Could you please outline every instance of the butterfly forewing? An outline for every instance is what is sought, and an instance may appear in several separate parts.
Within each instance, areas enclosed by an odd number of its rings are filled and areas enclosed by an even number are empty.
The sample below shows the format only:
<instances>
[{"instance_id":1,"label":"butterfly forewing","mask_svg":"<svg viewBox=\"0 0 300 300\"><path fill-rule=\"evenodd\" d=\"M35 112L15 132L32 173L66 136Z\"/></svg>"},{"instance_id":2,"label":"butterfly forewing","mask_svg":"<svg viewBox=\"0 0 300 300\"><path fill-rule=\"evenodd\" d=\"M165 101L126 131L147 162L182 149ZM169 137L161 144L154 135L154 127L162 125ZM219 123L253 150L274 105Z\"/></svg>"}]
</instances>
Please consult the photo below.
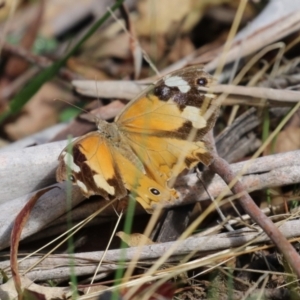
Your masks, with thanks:
<instances>
[{"instance_id":1,"label":"butterfly forewing","mask_svg":"<svg viewBox=\"0 0 300 300\"><path fill-rule=\"evenodd\" d=\"M70 167L71 181L80 187L84 195L89 196L97 194L102 196L107 200L116 198L120 199L126 196L127 192L124 186L117 163L112 153L110 145L105 138L101 136L98 132L92 132L76 140L71 146L66 148L61 154L59 158L60 162L59 168L57 170L57 177L58 181L67 180L65 168ZM69 148L71 152L67 152Z\"/></svg>"},{"instance_id":2,"label":"butterfly forewing","mask_svg":"<svg viewBox=\"0 0 300 300\"><path fill-rule=\"evenodd\" d=\"M218 111L217 107L210 116L206 120L205 115L207 111L213 104L214 96L211 94L206 94L199 89L204 86L207 88L212 81L212 77L201 69L195 67L191 67L186 69L172 73L159 81L141 97L137 99L123 111L117 120L117 125L126 138L128 143L132 148L144 164L149 173L157 180L165 181L176 176L186 168L194 167L198 162L202 162L207 165L211 162L211 150L207 144L203 139L204 135L211 129L214 124Z\"/></svg>"}]
</instances>

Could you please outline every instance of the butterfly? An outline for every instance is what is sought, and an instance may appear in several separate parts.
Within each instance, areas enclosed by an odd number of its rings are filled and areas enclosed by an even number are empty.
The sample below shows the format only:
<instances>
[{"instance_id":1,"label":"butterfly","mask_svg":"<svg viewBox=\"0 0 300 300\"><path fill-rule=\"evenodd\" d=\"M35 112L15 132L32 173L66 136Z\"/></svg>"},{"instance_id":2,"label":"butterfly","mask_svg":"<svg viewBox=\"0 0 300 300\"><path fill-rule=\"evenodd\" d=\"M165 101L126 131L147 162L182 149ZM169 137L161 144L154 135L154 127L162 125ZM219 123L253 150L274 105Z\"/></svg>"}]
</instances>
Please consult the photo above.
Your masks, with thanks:
<instances>
[{"instance_id":1,"label":"butterfly","mask_svg":"<svg viewBox=\"0 0 300 300\"><path fill-rule=\"evenodd\" d=\"M192 168L201 162L208 166L212 158L210 147L203 136L214 126L218 113L218 108L215 104L215 96L207 91L214 79L200 67L193 66L172 72L158 80L135 99L128 103L112 124L102 120L97 120L97 131L91 132L77 139L64 149L59 157L59 165L57 169L57 178L59 182L69 179L80 188L81 192L87 197L94 195L100 195L108 200L121 199L129 195L139 202L148 213L152 213L155 205L161 204L165 205L175 203L180 197L179 193L169 185L183 170ZM211 113L206 118L206 113L210 109ZM71 175L68 177L68 167Z\"/></svg>"}]
</instances>

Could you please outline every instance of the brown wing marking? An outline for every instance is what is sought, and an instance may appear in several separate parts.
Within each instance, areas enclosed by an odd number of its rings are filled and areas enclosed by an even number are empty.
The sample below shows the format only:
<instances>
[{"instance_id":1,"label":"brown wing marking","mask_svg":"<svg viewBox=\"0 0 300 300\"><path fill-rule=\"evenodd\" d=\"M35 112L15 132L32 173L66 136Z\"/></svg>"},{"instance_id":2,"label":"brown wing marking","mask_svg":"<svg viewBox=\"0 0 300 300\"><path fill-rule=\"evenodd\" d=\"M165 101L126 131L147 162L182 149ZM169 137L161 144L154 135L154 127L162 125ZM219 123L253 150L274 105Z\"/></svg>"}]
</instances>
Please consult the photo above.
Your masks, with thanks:
<instances>
[{"instance_id":1,"label":"brown wing marking","mask_svg":"<svg viewBox=\"0 0 300 300\"><path fill-rule=\"evenodd\" d=\"M100 136L98 132L92 132L74 141L71 148L72 149L70 155L65 148L59 158L60 164L57 173L57 177L58 181L66 180L66 165L69 165L71 173L71 178L74 184L77 184L81 189L84 195L89 196L97 194L102 196L106 199L120 199L126 196L127 192L123 182L118 168L117 163L112 154L111 147L104 138Z\"/></svg>"}]
</instances>

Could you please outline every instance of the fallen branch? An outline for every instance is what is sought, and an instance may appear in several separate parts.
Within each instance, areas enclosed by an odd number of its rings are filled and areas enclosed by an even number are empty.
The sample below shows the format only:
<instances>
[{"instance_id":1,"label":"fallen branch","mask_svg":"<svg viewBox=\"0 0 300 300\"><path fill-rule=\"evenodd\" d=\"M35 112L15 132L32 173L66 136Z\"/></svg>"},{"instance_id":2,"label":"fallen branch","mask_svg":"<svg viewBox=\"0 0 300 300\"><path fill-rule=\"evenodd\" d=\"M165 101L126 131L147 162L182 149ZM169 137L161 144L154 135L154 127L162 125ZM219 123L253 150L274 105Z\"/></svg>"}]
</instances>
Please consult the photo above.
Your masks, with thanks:
<instances>
[{"instance_id":1,"label":"fallen branch","mask_svg":"<svg viewBox=\"0 0 300 300\"><path fill-rule=\"evenodd\" d=\"M258 190L269 187L283 186L300 182L300 150L263 157L250 161L242 162L231 165L233 172L237 173L243 169L247 165L242 181L243 184L248 191ZM56 189L43 195L31 214L35 217L30 217L28 222L21 236L21 240L38 232L53 220L64 214L66 208L65 201L66 192L63 185L57 184L61 189ZM0 205L0 209L1 213L0 218L0 231L1 249L8 247L11 227L14 218L31 196L29 194L21 197L8 201ZM181 204L193 203L210 199L199 182L196 174L192 174L182 178L177 182L176 187L182 195L182 199L177 205ZM224 182L218 175L214 175L213 179L205 178L203 180L210 194L215 198L226 189L228 196L232 194ZM73 186L72 193L73 205L75 206L84 200L84 198L79 191L78 187ZM30 167L25 165L25 169L20 171L24 174L24 183L30 184L34 187L31 181L36 182L34 168L30 177L24 171ZM7 164L12 167L12 170L7 169L7 176L12 176L18 172L20 166L9 163ZM49 150L53 147L57 148L57 143L48 144ZM32 155L37 147L25 149L32 151ZM6 188L0 179L1 190ZM23 163L26 164L26 156L23 155ZM55 166L51 168L54 177ZM39 146L42 150L47 145ZM37 175L41 172L37 168ZM111 209L111 215L115 214ZM29 224L35 225L30 227ZM40 168L43 168L42 163Z\"/></svg>"},{"instance_id":2,"label":"fallen branch","mask_svg":"<svg viewBox=\"0 0 300 300\"><path fill-rule=\"evenodd\" d=\"M213 171L220 175L225 182L230 186L231 184L231 189L234 194L239 195L239 203L243 208L250 216L264 231L270 238L281 252L299 279L300 277L300 257L295 249L281 233L271 220L261 212L261 211L247 192L244 186L236 177L235 173L231 169L229 164L219 156L215 155L213 163L208 167Z\"/></svg>"},{"instance_id":3,"label":"fallen branch","mask_svg":"<svg viewBox=\"0 0 300 300\"><path fill-rule=\"evenodd\" d=\"M185 240L143 246L140 253L140 261L145 260L144 264L151 263L151 260L155 260L163 255L168 249L177 245L172 256L172 260L178 260L178 258L196 251L197 256L207 256L207 261L211 260L207 254L213 252L219 252L224 249L228 249L227 256L241 254L243 245L263 243L270 242L269 238L257 225L252 231L248 228L234 231L233 233L229 233L213 234L209 236L195 237L193 236ZM25 275L31 279L48 280L53 279L68 278L70 271L70 267L68 267L70 260L69 255L52 255L44 260L32 270ZM93 274L96 269L98 263L105 251L98 251L96 252L88 252L73 254L72 259L74 263L74 271L77 276ZM129 261L135 257L137 251L136 247L125 249L108 250L105 256L105 263L100 268L100 272L106 272L121 267L117 264L121 255L125 261ZM291 220L293 221L280 222L279 229L282 234L288 239L292 239L300 236L300 220ZM39 256L22 261L19 265L20 273L28 269L42 257ZM0 265L1 270L8 271L9 261L1 261ZM250 251L256 251L256 248L246 249Z\"/></svg>"}]
</instances>

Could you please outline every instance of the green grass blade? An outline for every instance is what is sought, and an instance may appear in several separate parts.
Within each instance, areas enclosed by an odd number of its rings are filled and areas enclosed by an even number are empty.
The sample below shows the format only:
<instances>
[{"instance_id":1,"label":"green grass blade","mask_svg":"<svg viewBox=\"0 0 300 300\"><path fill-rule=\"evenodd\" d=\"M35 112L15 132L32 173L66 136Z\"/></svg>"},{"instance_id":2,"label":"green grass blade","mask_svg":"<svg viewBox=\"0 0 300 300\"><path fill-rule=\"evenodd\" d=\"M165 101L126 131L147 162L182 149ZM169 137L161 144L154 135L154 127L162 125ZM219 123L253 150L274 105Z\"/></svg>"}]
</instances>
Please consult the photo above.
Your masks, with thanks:
<instances>
[{"instance_id":1,"label":"green grass blade","mask_svg":"<svg viewBox=\"0 0 300 300\"><path fill-rule=\"evenodd\" d=\"M85 42L88 38L92 36L95 32L110 16L110 12L106 12L97 22L95 22L87 32L78 42L66 55L49 67L43 70L24 87L10 102L8 111L5 112L0 115L0 124L8 117L13 114L19 112L22 108L32 97L40 88L43 84L50 80L57 74L59 70L66 62ZM115 4L111 8L112 12L120 7L124 0L117 0Z\"/></svg>"}]
</instances>

